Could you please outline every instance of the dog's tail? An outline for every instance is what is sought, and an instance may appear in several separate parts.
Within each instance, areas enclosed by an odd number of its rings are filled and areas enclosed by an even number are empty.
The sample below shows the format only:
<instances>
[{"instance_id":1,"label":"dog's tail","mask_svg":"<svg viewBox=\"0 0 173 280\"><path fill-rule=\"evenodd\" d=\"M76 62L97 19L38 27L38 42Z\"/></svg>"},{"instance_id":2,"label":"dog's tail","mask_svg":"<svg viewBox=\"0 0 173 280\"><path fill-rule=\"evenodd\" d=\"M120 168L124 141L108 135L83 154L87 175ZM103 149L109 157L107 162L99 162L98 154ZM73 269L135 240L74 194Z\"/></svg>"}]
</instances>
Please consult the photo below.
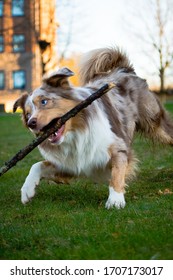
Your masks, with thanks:
<instances>
[{"instance_id":1,"label":"dog's tail","mask_svg":"<svg viewBox=\"0 0 173 280\"><path fill-rule=\"evenodd\" d=\"M140 112L139 122L137 125L136 129L143 134L153 140L153 142L157 141L163 144L167 144L173 146L173 120L171 116L168 113L162 106L159 100L152 94L150 94L145 101L143 106L139 108Z\"/></svg>"},{"instance_id":2,"label":"dog's tail","mask_svg":"<svg viewBox=\"0 0 173 280\"><path fill-rule=\"evenodd\" d=\"M124 68L129 72L134 72L134 69L128 58L125 53L124 53L117 48L100 48L102 49L97 49L89 52L85 55L83 57L81 61L80 70L80 80L82 84L83 85L87 83L98 75L104 73L108 72L116 68Z\"/></svg>"}]
</instances>

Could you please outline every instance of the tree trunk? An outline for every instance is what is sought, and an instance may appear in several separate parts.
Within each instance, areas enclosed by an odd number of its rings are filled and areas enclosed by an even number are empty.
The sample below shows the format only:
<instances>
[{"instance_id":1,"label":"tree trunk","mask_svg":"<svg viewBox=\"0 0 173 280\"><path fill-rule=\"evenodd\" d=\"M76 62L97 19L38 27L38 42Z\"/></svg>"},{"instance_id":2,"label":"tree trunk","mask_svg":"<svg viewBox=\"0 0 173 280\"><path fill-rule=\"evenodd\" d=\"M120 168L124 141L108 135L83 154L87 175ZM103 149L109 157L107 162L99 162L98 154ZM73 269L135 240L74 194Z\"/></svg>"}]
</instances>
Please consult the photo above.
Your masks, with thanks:
<instances>
[{"instance_id":1,"label":"tree trunk","mask_svg":"<svg viewBox=\"0 0 173 280\"><path fill-rule=\"evenodd\" d=\"M159 89L160 93L160 94L164 94L165 92L165 70L162 66L159 71L160 83L160 91Z\"/></svg>"}]
</instances>

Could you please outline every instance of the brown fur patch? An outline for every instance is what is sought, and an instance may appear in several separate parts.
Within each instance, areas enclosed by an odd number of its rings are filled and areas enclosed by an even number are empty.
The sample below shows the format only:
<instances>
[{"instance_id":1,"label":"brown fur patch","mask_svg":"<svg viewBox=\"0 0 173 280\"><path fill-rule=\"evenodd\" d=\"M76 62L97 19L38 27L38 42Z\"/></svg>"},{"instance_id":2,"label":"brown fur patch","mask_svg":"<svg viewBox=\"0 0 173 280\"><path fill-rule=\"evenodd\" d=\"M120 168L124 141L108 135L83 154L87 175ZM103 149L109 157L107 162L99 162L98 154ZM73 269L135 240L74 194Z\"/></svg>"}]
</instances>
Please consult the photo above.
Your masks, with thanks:
<instances>
[{"instance_id":1,"label":"brown fur patch","mask_svg":"<svg viewBox=\"0 0 173 280\"><path fill-rule=\"evenodd\" d=\"M125 178L127 170L128 163L127 162L127 154L123 152L119 151L118 153L114 147L115 146L112 146L111 151L111 164L112 166L111 171L111 175L110 186L112 186L116 192L122 193L121 192L125 193Z\"/></svg>"},{"instance_id":2,"label":"brown fur patch","mask_svg":"<svg viewBox=\"0 0 173 280\"><path fill-rule=\"evenodd\" d=\"M27 126L27 115L25 105L27 99L29 95L27 94L29 93L25 93L18 99L17 99L13 106L13 112L17 112L16 111L19 106L23 111L22 116L22 120L25 126Z\"/></svg>"},{"instance_id":3,"label":"brown fur patch","mask_svg":"<svg viewBox=\"0 0 173 280\"><path fill-rule=\"evenodd\" d=\"M13 112L17 112L16 111L19 106L23 111L25 104L26 100L28 97L28 93L24 93L19 99L17 99L13 106Z\"/></svg>"}]
</instances>

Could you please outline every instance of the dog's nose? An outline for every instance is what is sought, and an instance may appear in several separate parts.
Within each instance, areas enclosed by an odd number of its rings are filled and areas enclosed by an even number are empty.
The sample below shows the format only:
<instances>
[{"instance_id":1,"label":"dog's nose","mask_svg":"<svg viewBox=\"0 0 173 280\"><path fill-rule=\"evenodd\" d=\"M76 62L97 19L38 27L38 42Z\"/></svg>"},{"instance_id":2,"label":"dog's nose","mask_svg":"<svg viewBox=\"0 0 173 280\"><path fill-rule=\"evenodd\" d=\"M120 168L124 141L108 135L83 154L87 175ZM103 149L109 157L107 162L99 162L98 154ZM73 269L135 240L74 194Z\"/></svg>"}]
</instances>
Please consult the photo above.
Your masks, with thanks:
<instances>
[{"instance_id":1,"label":"dog's nose","mask_svg":"<svg viewBox=\"0 0 173 280\"><path fill-rule=\"evenodd\" d=\"M29 128L33 129L36 128L37 124L37 119L35 118L31 118L28 122L27 124Z\"/></svg>"}]
</instances>

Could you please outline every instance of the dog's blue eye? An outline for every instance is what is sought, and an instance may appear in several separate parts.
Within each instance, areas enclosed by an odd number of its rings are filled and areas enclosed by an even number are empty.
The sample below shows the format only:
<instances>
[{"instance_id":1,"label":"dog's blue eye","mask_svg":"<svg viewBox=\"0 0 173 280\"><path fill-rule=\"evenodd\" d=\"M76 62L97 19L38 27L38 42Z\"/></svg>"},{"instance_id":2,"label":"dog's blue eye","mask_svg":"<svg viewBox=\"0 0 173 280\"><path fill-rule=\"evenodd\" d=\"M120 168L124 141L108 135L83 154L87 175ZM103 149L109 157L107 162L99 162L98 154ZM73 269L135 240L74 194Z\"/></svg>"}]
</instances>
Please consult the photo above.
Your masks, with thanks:
<instances>
[{"instance_id":1,"label":"dog's blue eye","mask_svg":"<svg viewBox=\"0 0 173 280\"><path fill-rule=\"evenodd\" d=\"M44 99L42 101L41 99L41 104L45 106L47 104L48 100Z\"/></svg>"}]
</instances>

